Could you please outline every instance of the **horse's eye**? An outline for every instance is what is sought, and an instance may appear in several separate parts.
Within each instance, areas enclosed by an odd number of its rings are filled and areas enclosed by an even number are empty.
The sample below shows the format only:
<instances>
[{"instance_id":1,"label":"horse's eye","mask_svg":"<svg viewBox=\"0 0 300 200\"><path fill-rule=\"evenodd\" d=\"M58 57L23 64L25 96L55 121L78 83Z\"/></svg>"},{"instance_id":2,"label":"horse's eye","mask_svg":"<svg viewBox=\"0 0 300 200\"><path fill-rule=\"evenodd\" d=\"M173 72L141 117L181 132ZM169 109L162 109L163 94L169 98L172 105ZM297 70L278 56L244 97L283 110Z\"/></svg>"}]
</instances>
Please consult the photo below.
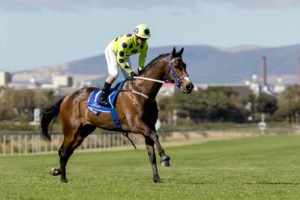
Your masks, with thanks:
<instances>
[{"instance_id":1,"label":"horse's eye","mask_svg":"<svg viewBox=\"0 0 300 200\"><path fill-rule=\"evenodd\" d=\"M176 69L180 69L180 67L181 66L178 65L174 66Z\"/></svg>"}]
</instances>

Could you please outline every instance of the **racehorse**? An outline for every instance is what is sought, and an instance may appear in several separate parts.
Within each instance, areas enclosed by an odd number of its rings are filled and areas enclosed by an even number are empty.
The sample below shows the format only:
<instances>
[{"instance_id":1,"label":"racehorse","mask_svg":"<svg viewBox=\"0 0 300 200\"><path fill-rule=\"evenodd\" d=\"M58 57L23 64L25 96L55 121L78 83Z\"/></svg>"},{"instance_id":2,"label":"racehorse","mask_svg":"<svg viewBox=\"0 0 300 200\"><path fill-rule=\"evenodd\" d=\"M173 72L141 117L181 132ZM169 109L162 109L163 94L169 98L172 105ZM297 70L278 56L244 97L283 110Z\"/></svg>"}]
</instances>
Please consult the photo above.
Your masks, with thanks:
<instances>
[{"instance_id":1,"label":"racehorse","mask_svg":"<svg viewBox=\"0 0 300 200\"><path fill-rule=\"evenodd\" d=\"M160 158L160 163L164 166L170 166L169 162L170 158L161 147L155 127L155 124L158 118L158 108L155 99L158 92L164 82L172 83L180 88L181 92L186 94L191 93L194 87L186 71L186 65L182 58L183 48L177 53L175 47L171 54L162 54L153 60L141 71L139 76L128 80L124 83L123 87L116 100L115 106L115 110L121 126L124 132L131 132L137 134L141 134L145 137L145 142L153 172L153 181L156 183L161 183L156 164L156 157L154 149L154 144L156 145ZM98 88L89 87L80 89L60 100L56 103L44 109L41 115L41 123L42 135L51 141L51 137L48 131L49 125L59 114L64 138L62 145L58 151L60 162L60 168L54 168L49 172L53 175L61 175L61 182L66 183L66 167L68 160L76 148L82 143L84 139L98 127L107 130L114 131L118 130L116 127L110 114L103 112L99 116L95 115L86 108L86 103L91 93Z\"/></svg>"}]
</instances>

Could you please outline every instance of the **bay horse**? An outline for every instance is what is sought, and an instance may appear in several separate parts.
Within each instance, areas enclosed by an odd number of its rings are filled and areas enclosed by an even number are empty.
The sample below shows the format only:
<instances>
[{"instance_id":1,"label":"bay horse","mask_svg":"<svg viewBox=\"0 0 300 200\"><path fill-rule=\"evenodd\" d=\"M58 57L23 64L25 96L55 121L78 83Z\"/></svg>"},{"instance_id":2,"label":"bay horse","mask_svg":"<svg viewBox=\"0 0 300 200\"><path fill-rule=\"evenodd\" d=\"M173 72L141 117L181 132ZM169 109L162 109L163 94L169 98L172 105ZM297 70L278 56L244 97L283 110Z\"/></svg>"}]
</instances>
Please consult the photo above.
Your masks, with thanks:
<instances>
[{"instance_id":1,"label":"bay horse","mask_svg":"<svg viewBox=\"0 0 300 200\"><path fill-rule=\"evenodd\" d=\"M191 93L194 87L186 71L186 65L182 59L183 47L178 53L174 47L172 53L160 55L149 63L140 73L139 77L127 80L124 85L116 100L115 108L119 121L124 132L130 132L143 135L151 164L153 175L153 181L156 183L161 183L156 164L156 157L154 149L154 144L156 145L160 158L160 163L164 166L170 166L169 162L170 158L161 147L155 127L155 124L158 118L158 108L155 99L158 92L164 82L172 83L180 88L181 92L186 94ZM42 135L51 141L51 137L48 131L49 125L59 114L64 138L63 143L58 151L60 162L60 168L53 168L49 172L53 175L61 175L61 182L66 183L66 167L68 160L74 151L83 141L88 135L94 131L96 127L111 131L117 130L110 114L104 112L97 116L91 112L86 107L86 103L91 93L98 88L90 87L80 89L60 100L55 104L44 109L41 114L41 125Z\"/></svg>"}]
</instances>

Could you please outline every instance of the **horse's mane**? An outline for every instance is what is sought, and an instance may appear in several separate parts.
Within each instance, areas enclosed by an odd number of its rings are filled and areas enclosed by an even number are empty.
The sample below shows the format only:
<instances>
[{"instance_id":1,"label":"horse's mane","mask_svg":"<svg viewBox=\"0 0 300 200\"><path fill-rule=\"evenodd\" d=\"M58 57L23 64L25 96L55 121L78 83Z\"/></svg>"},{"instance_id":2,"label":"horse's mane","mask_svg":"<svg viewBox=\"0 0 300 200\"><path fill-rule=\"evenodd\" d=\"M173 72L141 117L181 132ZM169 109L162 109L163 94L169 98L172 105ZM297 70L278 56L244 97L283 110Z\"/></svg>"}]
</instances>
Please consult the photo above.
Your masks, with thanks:
<instances>
[{"instance_id":1,"label":"horse's mane","mask_svg":"<svg viewBox=\"0 0 300 200\"><path fill-rule=\"evenodd\" d=\"M147 71L153 66L161 59L166 56L170 54L166 53L165 54L161 54L155 58L148 64L144 67L140 73L140 75L146 72Z\"/></svg>"}]
</instances>

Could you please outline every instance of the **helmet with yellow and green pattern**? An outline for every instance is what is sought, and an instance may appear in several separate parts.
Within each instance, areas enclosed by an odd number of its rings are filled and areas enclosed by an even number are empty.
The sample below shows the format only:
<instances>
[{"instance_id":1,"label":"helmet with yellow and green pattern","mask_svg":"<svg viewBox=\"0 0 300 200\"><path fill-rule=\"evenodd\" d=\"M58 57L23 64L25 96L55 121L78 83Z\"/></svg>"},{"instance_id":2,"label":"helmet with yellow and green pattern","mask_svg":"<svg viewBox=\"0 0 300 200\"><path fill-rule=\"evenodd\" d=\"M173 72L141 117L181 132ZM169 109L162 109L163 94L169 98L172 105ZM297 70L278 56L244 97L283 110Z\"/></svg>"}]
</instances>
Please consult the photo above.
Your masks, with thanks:
<instances>
[{"instance_id":1,"label":"helmet with yellow and green pattern","mask_svg":"<svg viewBox=\"0 0 300 200\"><path fill-rule=\"evenodd\" d=\"M143 24L140 24L136 26L134 30L135 35L141 38L149 39L151 37L150 32L150 31L149 27Z\"/></svg>"}]
</instances>

